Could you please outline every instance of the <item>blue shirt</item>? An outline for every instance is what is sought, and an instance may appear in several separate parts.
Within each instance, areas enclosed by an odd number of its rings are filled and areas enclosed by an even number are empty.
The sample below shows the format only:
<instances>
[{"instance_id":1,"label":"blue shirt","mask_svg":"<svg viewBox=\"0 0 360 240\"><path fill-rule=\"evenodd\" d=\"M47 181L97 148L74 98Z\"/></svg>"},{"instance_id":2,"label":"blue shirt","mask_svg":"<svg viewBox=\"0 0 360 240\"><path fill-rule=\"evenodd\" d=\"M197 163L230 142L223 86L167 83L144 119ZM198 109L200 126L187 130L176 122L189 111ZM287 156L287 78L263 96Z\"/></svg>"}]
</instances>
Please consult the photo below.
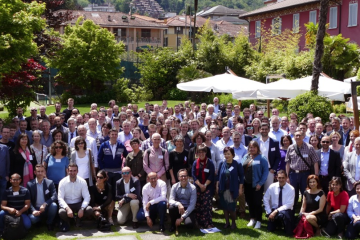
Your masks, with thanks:
<instances>
[{"instance_id":1,"label":"blue shirt","mask_svg":"<svg viewBox=\"0 0 360 240\"><path fill-rule=\"evenodd\" d=\"M66 175L66 170L69 164L69 158L67 157L66 156L61 159L55 159L54 156L50 155L45 161L47 164L48 165L47 170L47 178L51 180L53 180L54 184L59 184L59 183Z\"/></svg>"},{"instance_id":2,"label":"blue shirt","mask_svg":"<svg viewBox=\"0 0 360 240\"><path fill-rule=\"evenodd\" d=\"M10 157L9 150L8 146L4 145L5 144L0 144L0 175L3 179L4 178L10 174Z\"/></svg>"},{"instance_id":3,"label":"blue shirt","mask_svg":"<svg viewBox=\"0 0 360 240\"><path fill-rule=\"evenodd\" d=\"M279 128L277 131L276 131L272 129L271 130L268 135L271 138L279 142L280 147L281 147L280 143L281 141L281 137L286 134L284 131Z\"/></svg>"},{"instance_id":4,"label":"blue shirt","mask_svg":"<svg viewBox=\"0 0 360 240\"><path fill-rule=\"evenodd\" d=\"M219 139L219 137L215 137L217 138L213 138L212 141L211 139L212 143L216 144Z\"/></svg>"},{"instance_id":5,"label":"blue shirt","mask_svg":"<svg viewBox=\"0 0 360 240\"><path fill-rule=\"evenodd\" d=\"M360 202L358 201L357 194L356 194L352 196L351 197L349 200L349 204L347 210L347 214L349 218L353 219L353 216L355 216L359 217L360 215Z\"/></svg>"},{"instance_id":6,"label":"blue shirt","mask_svg":"<svg viewBox=\"0 0 360 240\"><path fill-rule=\"evenodd\" d=\"M43 134L41 134L41 138L40 142L41 144L47 146L45 147L50 147L53 142L53 139L50 133L47 140L45 139Z\"/></svg>"},{"instance_id":7,"label":"blue shirt","mask_svg":"<svg viewBox=\"0 0 360 240\"><path fill-rule=\"evenodd\" d=\"M39 208L40 208L43 203L45 203L44 193L43 189L43 185L44 179L40 184L37 179L36 177L35 183L36 181L37 192L36 207Z\"/></svg>"},{"instance_id":8,"label":"blue shirt","mask_svg":"<svg viewBox=\"0 0 360 240\"><path fill-rule=\"evenodd\" d=\"M235 155L234 160L235 160L239 163L243 164L243 158L247 152L247 148L242 144L240 144L240 145L237 149L234 145L230 146L234 149Z\"/></svg>"},{"instance_id":9,"label":"blue shirt","mask_svg":"<svg viewBox=\"0 0 360 240\"><path fill-rule=\"evenodd\" d=\"M328 151L324 152L322 148L321 151L321 162L320 171L320 175L327 176L328 174L328 169L329 159L330 149L329 147Z\"/></svg>"}]
</instances>

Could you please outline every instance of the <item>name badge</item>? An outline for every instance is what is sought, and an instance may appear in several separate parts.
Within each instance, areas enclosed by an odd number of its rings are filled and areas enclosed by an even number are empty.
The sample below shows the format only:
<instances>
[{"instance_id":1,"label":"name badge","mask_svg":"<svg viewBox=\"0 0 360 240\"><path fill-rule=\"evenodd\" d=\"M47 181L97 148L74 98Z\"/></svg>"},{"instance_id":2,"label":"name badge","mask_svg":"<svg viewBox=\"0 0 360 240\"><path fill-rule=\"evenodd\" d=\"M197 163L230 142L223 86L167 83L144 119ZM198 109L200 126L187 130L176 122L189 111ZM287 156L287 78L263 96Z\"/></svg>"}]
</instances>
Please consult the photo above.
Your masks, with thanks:
<instances>
[{"instance_id":1,"label":"name badge","mask_svg":"<svg viewBox=\"0 0 360 240\"><path fill-rule=\"evenodd\" d=\"M321 196L317 196L315 199L315 201L319 201L320 197Z\"/></svg>"},{"instance_id":2,"label":"name badge","mask_svg":"<svg viewBox=\"0 0 360 240\"><path fill-rule=\"evenodd\" d=\"M14 197L15 196L19 195L19 192L13 192Z\"/></svg>"},{"instance_id":3,"label":"name badge","mask_svg":"<svg viewBox=\"0 0 360 240\"><path fill-rule=\"evenodd\" d=\"M272 150L270 151L275 151L275 147L270 149Z\"/></svg>"},{"instance_id":4,"label":"name badge","mask_svg":"<svg viewBox=\"0 0 360 240\"><path fill-rule=\"evenodd\" d=\"M31 155L29 155L29 160L33 160L33 156Z\"/></svg>"},{"instance_id":5,"label":"name badge","mask_svg":"<svg viewBox=\"0 0 360 240\"><path fill-rule=\"evenodd\" d=\"M308 154L304 154L303 157L306 158L308 157Z\"/></svg>"},{"instance_id":6,"label":"name badge","mask_svg":"<svg viewBox=\"0 0 360 240\"><path fill-rule=\"evenodd\" d=\"M159 159L163 159L163 155L159 155L158 157Z\"/></svg>"},{"instance_id":7,"label":"name badge","mask_svg":"<svg viewBox=\"0 0 360 240\"><path fill-rule=\"evenodd\" d=\"M120 155L124 153L122 152L125 150L121 149L117 149L116 154L116 155Z\"/></svg>"},{"instance_id":8,"label":"name badge","mask_svg":"<svg viewBox=\"0 0 360 240\"><path fill-rule=\"evenodd\" d=\"M45 192L45 194L48 194L49 192L48 188Z\"/></svg>"},{"instance_id":9,"label":"name badge","mask_svg":"<svg viewBox=\"0 0 360 240\"><path fill-rule=\"evenodd\" d=\"M260 164L260 161L258 160L254 161L253 160L253 165L257 165Z\"/></svg>"},{"instance_id":10,"label":"name badge","mask_svg":"<svg viewBox=\"0 0 360 240\"><path fill-rule=\"evenodd\" d=\"M185 189L182 189L181 192L181 194L185 194Z\"/></svg>"},{"instance_id":11,"label":"name badge","mask_svg":"<svg viewBox=\"0 0 360 240\"><path fill-rule=\"evenodd\" d=\"M184 160L185 161L187 161L187 157L185 155Z\"/></svg>"},{"instance_id":12,"label":"name badge","mask_svg":"<svg viewBox=\"0 0 360 240\"><path fill-rule=\"evenodd\" d=\"M204 171L204 172L208 173L209 171L210 170L205 168Z\"/></svg>"},{"instance_id":13,"label":"name badge","mask_svg":"<svg viewBox=\"0 0 360 240\"><path fill-rule=\"evenodd\" d=\"M61 162L61 159L56 159L56 162L59 163Z\"/></svg>"},{"instance_id":14,"label":"name badge","mask_svg":"<svg viewBox=\"0 0 360 240\"><path fill-rule=\"evenodd\" d=\"M229 170L230 172L234 169L232 165L228 170Z\"/></svg>"},{"instance_id":15,"label":"name badge","mask_svg":"<svg viewBox=\"0 0 360 240\"><path fill-rule=\"evenodd\" d=\"M130 190L130 192L136 191L135 190L135 188L133 186Z\"/></svg>"}]
</instances>

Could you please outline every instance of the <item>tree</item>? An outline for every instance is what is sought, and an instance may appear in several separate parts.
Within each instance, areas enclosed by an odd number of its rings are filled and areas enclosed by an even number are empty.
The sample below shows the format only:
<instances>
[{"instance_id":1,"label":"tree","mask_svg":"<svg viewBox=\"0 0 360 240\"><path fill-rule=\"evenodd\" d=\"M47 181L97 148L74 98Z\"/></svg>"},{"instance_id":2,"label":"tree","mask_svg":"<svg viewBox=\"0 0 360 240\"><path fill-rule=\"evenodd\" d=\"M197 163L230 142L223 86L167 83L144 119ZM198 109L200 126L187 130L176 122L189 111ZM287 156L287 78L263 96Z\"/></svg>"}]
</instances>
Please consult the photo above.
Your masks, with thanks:
<instances>
[{"instance_id":1,"label":"tree","mask_svg":"<svg viewBox=\"0 0 360 240\"><path fill-rule=\"evenodd\" d=\"M0 89L0 97L2 101L7 107L10 116L15 116L17 107L21 107L25 109L35 98L35 95L33 89L34 85L37 85L36 81L40 76L45 69L46 68L32 59L28 59L26 63L21 65L21 71L4 74L2 85Z\"/></svg>"},{"instance_id":2,"label":"tree","mask_svg":"<svg viewBox=\"0 0 360 240\"><path fill-rule=\"evenodd\" d=\"M311 87L311 91L313 91L317 93L319 82L319 78L322 71L322 59L324 51L324 39L326 31L326 27L327 15L329 7L329 1L331 0L321 0L320 3L320 8L319 25L317 33L316 40L315 54L313 68L313 77Z\"/></svg>"},{"instance_id":3,"label":"tree","mask_svg":"<svg viewBox=\"0 0 360 240\"><path fill-rule=\"evenodd\" d=\"M85 90L89 90L90 93L96 91L101 91L104 87L104 82L115 80L119 78L123 71L120 65L120 55L126 50L122 42L117 43L113 34L106 29L100 27L90 20L83 21L80 17L74 26L67 26L61 38L62 48L56 51L56 54L51 58L46 58L46 63L51 67L59 70L56 80L63 83Z\"/></svg>"},{"instance_id":4,"label":"tree","mask_svg":"<svg viewBox=\"0 0 360 240\"><path fill-rule=\"evenodd\" d=\"M44 11L46 5L35 2L25 3L20 0L0 0L0 31L1 35L0 40L0 81L3 76L3 74L13 72L20 70L22 64L26 62L28 58L39 53L36 43L34 41L34 31L41 31L45 26L45 20L41 18L41 15Z\"/></svg>"}]
</instances>

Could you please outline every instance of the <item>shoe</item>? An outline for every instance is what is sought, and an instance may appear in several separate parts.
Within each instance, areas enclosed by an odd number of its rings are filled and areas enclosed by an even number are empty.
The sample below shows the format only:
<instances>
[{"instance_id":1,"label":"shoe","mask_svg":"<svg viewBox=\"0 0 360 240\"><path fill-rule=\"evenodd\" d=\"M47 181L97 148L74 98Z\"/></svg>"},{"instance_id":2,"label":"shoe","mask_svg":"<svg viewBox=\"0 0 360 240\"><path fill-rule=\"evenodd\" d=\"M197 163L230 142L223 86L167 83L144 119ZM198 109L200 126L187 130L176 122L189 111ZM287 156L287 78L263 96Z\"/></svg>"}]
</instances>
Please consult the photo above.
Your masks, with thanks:
<instances>
[{"instance_id":1,"label":"shoe","mask_svg":"<svg viewBox=\"0 0 360 240\"><path fill-rule=\"evenodd\" d=\"M337 239L342 239L343 238L343 234L341 233L337 235Z\"/></svg>"},{"instance_id":2,"label":"shoe","mask_svg":"<svg viewBox=\"0 0 360 240\"><path fill-rule=\"evenodd\" d=\"M164 225L160 225L159 231L161 232L165 232L165 226Z\"/></svg>"},{"instance_id":3,"label":"shoe","mask_svg":"<svg viewBox=\"0 0 360 240\"><path fill-rule=\"evenodd\" d=\"M256 223L254 219L250 219L250 221L247 225L247 227L253 227L255 224Z\"/></svg>"},{"instance_id":4,"label":"shoe","mask_svg":"<svg viewBox=\"0 0 360 240\"><path fill-rule=\"evenodd\" d=\"M174 232L175 231L175 227L173 226L171 226L169 230L169 232Z\"/></svg>"},{"instance_id":5,"label":"shoe","mask_svg":"<svg viewBox=\"0 0 360 240\"><path fill-rule=\"evenodd\" d=\"M230 229L233 230L237 228L236 224L234 223L232 224Z\"/></svg>"},{"instance_id":6,"label":"shoe","mask_svg":"<svg viewBox=\"0 0 360 240\"><path fill-rule=\"evenodd\" d=\"M261 227L261 222L259 221L257 221L254 228L256 229L260 229Z\"/></svg>"},{"instance_id":7,"label":"shoe","mask_svg":"<svg viewBox=\"0 0 360 240\"><path fill-rule=\"evenodd\" d=\"M82 222L80 218L74 218L76 227L82 227Z\"/></svg>"},{"instance_id":8,"label":"shoe","mask_svg":"<svg viewBox=\"0 0 360 240\"><path fill-rule=\"evenodd\" d=\"M320 232L320 235L326 237L326 238L330 238L331 237L326 231L323 227Z\"/></svg>"},{"instance_id":9,"label":"shoe","mask_svg":"<svg viewBox=\"0 0 360 240\"><path fill-rule=\"evenodd\" d=\"M138 222L133 222L133 226L132 224L133 229L137 229L139 226L138 227Z\"/></svg>"},{"instance_id":10,"label":"shoe","mask_svg":"<svg viewBox=\"0 0 360 240\"><path fill-rule=\"evenodd\" d=\"M70 228L69 223L64 221L61 221L59 227L61 232L68 232Z\"/></svg>"},{"instance_id":11,"label":"shoe","mask_svg":"<svg viewBox=\"0 0 360 240\"><path fill-rule=\"evenodd\" d=\"M48 231L53 231L54 229L53 225L52 224L48 224L47 227Z\"/></svg>"},{"instance_id":12,"label":"shoe","mask_svg":"<svg viewBox=\"0 0 360 240\"><path fill-rule=\"evenodd\" d=\"M109 217L108 220L109 223L112 227L114 224L112 217Z\"/></svg>"},{"instance_id":13,"label":"shoe","mask_svg":"<svg viewBox=\"0 0 360 240\"><path fill-rule=\"evenodd\" d=\"M224 229L226 229L230 227L230 225L231 224L227 223L224 225Z\"/></svg>"}]
</instances>

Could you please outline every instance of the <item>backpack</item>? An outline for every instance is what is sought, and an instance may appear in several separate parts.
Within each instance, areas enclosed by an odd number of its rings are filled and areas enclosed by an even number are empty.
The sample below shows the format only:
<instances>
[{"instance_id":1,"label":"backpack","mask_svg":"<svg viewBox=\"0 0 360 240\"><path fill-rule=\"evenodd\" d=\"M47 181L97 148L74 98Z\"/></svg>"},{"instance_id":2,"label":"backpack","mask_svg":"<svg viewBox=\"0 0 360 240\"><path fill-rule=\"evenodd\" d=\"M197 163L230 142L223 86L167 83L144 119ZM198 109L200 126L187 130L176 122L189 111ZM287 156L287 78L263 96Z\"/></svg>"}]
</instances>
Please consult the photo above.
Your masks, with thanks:
<instances>
[{"instance_id":1,"label":"backpack","mask_svg":"<svg viewBox=\"0 0 360 240\"><path fill-rule=\"evenodd\" d=\"M4 220L4 224L3 239L8 240L21 239L25 238L27 234L27 230L25 228L23 221L23 217L21 216L17 217L14 215L5 215Z\"/></svg>"},{"instance_id":2,"label":"backpack","mask_svg":"<svg viewBox=\"0 0 360 240\"><path fill-rule=\"evenodd\" d=\"M98 219L98 224L97 226L98 230L104 232L111 231L111 225L107 219L101 215Z\"/></svg>"},{"instance_id":3,"label":"backpack","mask_svg":"<svg viewBox=\"0 0 360 240\"><path fill-rule=\"evenodd\" d=\"M148 167L150 167L150 163L149 158L151 150L149 149L146 150L146 151L148 162ZM166 175L167 179L171 179L171 175L170 174L169 169L166 169L165 167L166 173ZM164 158L164 164L165 162L165 149L161 148L162 152L163 160Z\"/></svg>"}]
</instances>

